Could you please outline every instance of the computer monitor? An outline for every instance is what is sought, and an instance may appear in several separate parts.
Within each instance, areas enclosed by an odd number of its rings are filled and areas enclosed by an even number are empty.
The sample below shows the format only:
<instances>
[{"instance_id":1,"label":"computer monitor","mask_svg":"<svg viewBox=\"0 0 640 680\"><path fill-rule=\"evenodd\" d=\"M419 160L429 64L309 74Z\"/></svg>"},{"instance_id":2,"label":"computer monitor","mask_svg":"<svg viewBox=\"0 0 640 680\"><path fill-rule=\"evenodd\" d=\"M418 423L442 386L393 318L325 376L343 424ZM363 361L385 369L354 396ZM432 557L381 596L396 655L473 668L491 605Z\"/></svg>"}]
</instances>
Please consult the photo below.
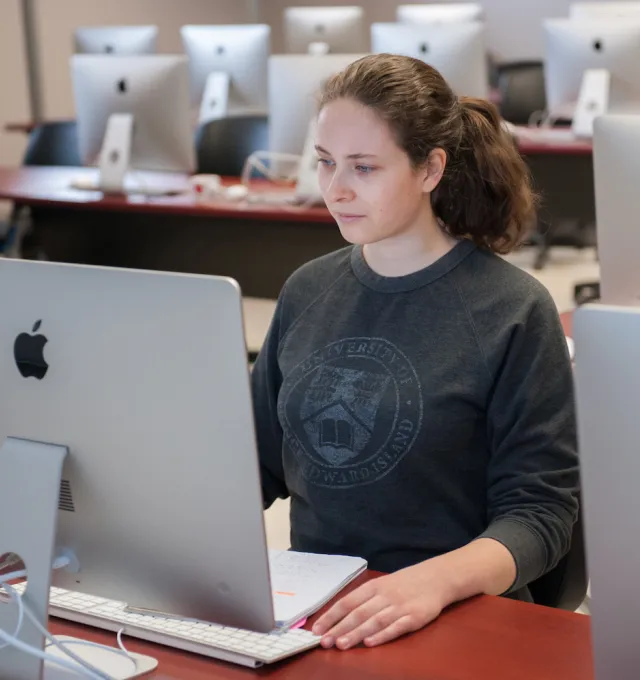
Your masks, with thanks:
<instances>
[{"instance_id":1,"label":"computer monitor","mask_svg":"<svg viewBox=\"0 0 640 680\"><path fill-rule=\"evenodd\" d=\"M101 171L101 188L106 191L125 191L124 180L129 167L141 170L169 171L187 173L192 172L195 164L194 136L190 119L188 63L186 57L165 55L123 57L118 56L76 55L71 59L71 67L77 119L79 151L84 164L91 165L99 162Z\"/></svg>"},{"instance_id":2,"label":"computer monitor","mask_svg":"<svg viewBox=\"0 0 640 680\"><path fill-rule=\"evenodd\" d=\"M372 51L376 53L386 52L410 56L423 60L439 71L458 95L487 98L489 86L489 77L485 50L484 27L481 22L460 22L462 23L429 24L374 23L371 27Z\"/></svg>"},{"instance_id":3,"label":"computer monitor","mask_svg":"<svg viewBox=\"0 0 640 680\"><path fill-rule=\"evenodd\" d=\"M637 631L640 624L640 603L635 595L640 567L640 498L637 491L640 473L638 404L640 400L640 362L637 357L640 344L640 308L603 305L587 305L578 309L574 316L573 332L576 348L576 389L583 511L588 572L591 583L590 613L596 678L606 680L626 680L637 677L638 644Z\"/></svg>"},{"instance_id":4,"label":"computer monitor","mask_svg":"<svg viewBox=\"0 0 640 680\"><path fill-rule=\"evenodd\" d=\"M295 154L302 154L310 128L310 123L316 114L320 93L325 82L333 75L339 72L364 55L345 54L317 55L272 55L269 61L269 147L271 151Z\"/></svg>"},{"instance_id":5,"label":"computer monitor","mask_svg":"<svg viewBox=\"0 0 640 680\"><path fill-rule=\"evenodd\" d=\"M267 66L270 53L270 27L266 25L230 25L208 26L188 25L181 29L184 48L189 60L191 104L201 106L201 123L213 118L240 113L265 113L267 109Z\"/></svg>"},{"instance_id":6,"label":"computer monitor","mask_svg":"<svg viewBox=\"0 0 640 680\"><path fill-rule=\"evenodd\" d=\"M368 44L365 28L363 8L358 6L323 7L289 7L284 10L284 32L286 52L294 54L302 54L312 52L323 54L330 53L341 54L367 52Z\"/></svg>"},{"instance_id":7,"label":"computer monitor","mask_svg":"<svg viewBox=\"0 0 640 680\"><path fill-rule=\"evenodd\" d=\"M640 115L606 115L595 120L593 161L594 167L598 253L601 271L600 296L603 302L614 304L640 304L640 232L636 225L636 216L640 214L640 193L637 188L640 175Z\"/></svg>"},{"instance_id":8,"label":"computer monitor","mask_svg":"<svg viewBox=\"0 0 640 680\"><path fill-rule=\"evenodd\" d=\"M476 3L431 3L433 4L407 5L398 5L396 15L398 22L414 24L415 23L443 23L454 22L475 21L483 19L483 9L481 5Z\"/></svg>"},{"instance_id":9,"label":"computer monitor","mask_svg":"<svg viewBox=\"0 0 640 680\"><path fill-rule=\"evenodd\" d=\"M612 79L611 92L616 104L621 106L639 96L640 90L640 22L613 20L574 21L567 19L550 19L544 21L545 49L545 84L547 107L552 115L558 113L571 117L579 96L585 72L596 69L608 71Z\"/></svg>"},{"instance_id":10,"label":"computer monitor","mask_svg":"<svg viewBox=\"0 0 640 680\"><path fill-rule=\"evenodd\" d=\"M3 495L12 494L23 525L34 524L24 535L25 543L54 532L56 546L74 553L81 570L55 572L54 585L152 610L264 632L275 628L273 596L271 589L240 292L236 282L226 278L23 261L6 259L0 261L0 297L3 301L0 331L0 444L16 437L23 449L24 473L42 493L34 495L8 477L5 452L0 452L3 463ZM38 453L42 442L68 448L61 476ZM50 561L43 557L44 564L28 564L30 589L38 586L37 567L50 575ZM60 502L53 518L41 498L53 491Z\"/></svg>"},{"instance_id":11,"label":"computer monitor","mask_svg":"<svg viewBox=\"0 0 640 680\"><path fill-rule=\"evenodd\" d=\"M591 19L624 18L640 18L640 2L634 2L630 1L622 2L580 2L571 4L570 7L569 17L574 20Z\"/></svg>"},{"instance_id":12,"label":"computer monitor","mask_svg":"<svg viewBox=\"0 0 640 680\"><path fill-rule=\"evenodd\" d=\"M82 54L146 55L155 53L158 30L157 26L102 26L78 27L74 33L75 53Z\"/></svg>"}]
</instances>

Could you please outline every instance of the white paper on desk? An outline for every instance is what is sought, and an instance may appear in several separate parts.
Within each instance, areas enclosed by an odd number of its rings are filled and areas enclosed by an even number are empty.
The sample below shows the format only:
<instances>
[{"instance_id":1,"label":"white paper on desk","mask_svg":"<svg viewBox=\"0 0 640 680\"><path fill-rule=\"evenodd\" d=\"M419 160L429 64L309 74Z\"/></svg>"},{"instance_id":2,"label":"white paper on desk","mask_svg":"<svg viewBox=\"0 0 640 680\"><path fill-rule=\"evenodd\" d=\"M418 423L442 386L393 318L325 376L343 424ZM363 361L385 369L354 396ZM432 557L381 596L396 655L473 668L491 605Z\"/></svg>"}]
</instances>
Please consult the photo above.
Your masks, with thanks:
<instances>
[{"instance_id":1,"label":"white paper on desk","mask_svg":"<svg viewBox=\"0 0 640 680\"><path fill-rule=\"evenodd\" d=\"M279 627L288 627L318 610L368 567L366 560L355 557L311 554L292 551L269 550L269 559L274 602L275 618Z\"/></svg>"}]
</instances>

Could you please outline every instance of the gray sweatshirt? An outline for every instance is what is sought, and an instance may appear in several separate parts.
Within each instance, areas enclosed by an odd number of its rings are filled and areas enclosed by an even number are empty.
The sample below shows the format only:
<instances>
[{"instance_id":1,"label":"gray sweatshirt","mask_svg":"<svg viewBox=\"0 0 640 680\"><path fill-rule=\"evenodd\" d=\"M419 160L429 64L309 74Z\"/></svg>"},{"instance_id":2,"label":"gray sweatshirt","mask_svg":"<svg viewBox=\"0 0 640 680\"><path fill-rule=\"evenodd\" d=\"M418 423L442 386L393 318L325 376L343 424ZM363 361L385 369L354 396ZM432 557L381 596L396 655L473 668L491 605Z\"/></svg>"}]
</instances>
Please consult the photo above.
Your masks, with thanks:
<instances>
[{"instance_id":1,"label":"gray sweatshirt","mask_svg":"<svg viewBox=\"0 0 640 680\"><path fill-rule=\"evenodd\" d=\"M277 498L291 497L291 545L295 550L364 556L372 569L390 572L459 548L479 537L492 537L510 549L517 566L516 592L555 566L568 549L577 509L578 467L572 372L565 339L554 304L545 288L533 278L498 257L463 240L433 265L405 277L382 277L367 265L361 247L348 247L309 263L293 274L283 288L270 331L251 375L265 508Z\"/></svg>"}]
</instances>

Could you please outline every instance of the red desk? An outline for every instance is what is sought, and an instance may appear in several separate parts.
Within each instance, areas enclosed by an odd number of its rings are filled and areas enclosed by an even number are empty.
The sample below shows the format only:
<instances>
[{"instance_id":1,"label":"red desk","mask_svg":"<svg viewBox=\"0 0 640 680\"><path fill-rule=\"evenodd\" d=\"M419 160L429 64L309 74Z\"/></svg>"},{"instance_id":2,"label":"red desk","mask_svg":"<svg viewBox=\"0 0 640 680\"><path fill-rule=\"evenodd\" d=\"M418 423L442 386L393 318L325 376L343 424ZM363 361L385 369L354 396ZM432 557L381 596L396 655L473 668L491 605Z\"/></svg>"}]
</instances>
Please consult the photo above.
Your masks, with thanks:
<instances>
[{"instance_id":1,"label":"red desk","mask_svg":"<svg viewBox=\"0 0 640 680\"><path fill-rule=\"evenodd\" d=\"M161 664L152 678L167 680L245 680L258 677L266 677L278 680L497 680L593 680L590 640L590 618L585 616L495 597L480 597L460 604L445 612L436 622L417 633L376 649L357 648L346 652L317 649L282 663L256 671L229 665L198 656L128 638L125 642L131 650L155 656ZM105 632L56 621L51 624L52 633L78 636L113 645L115 636Z\"/></svg>"},{"instance_id":2,"label":"red desk","mask_svg":"<svg viewBox=\"0 0 640 680\"><path fill-rule=\"evenodd\" d=\"M569 311L561 314L560 313L560 317L565 334L568 337L572 337L573 321L573 311Z\"/></svg>"},{"instance_id":3,"label":"red desk","mask_svg":"<svg viewBox=\"0 0 640 680\"><path fill-rule=\"evenodd\" d=\"M40 123L32 120L28 121L12 121L5 124L4 128L5 132L12 133L30 134ZM43 122L50 123L66 122L73 119L52 119Z\"/></svg>"},{"instance_id":4,"label":"red desk","mask_svg":"<svg viewBox=\"0 0 640 680\"><path fill-rule=\"evenodd\" d=\"M43 250L50 259L57 261L231 276L239 282L246 296L276 298L287 277L303 263L347 245L326 208L299 208L263 204L199 203L189 194L164 197L105 197L99 192L78 191L70 188L72 179L85 175L95 175L95 170L83 168L0 168L0 198L31 206L33 215L35 248ZM173 187L177 183L186 186L186 176L174 175L164 179ZM136 173L144 181L158 183L158 174Z\"/></svg>"},{"instance_id":5,"label":"red desk","mask_svg":"<svg viewBox=\"0 0 640 680\"><path fill-rule=\"evenodd\" d=\"M543 130L539 130L520 126L516 126L515 131L518 147L524 155L553 155L557 156L568 155L574 155L591 156L593 151L593 145L591 140L579 139L554 139L547 133Z\"/></svg>"}]
</instances>

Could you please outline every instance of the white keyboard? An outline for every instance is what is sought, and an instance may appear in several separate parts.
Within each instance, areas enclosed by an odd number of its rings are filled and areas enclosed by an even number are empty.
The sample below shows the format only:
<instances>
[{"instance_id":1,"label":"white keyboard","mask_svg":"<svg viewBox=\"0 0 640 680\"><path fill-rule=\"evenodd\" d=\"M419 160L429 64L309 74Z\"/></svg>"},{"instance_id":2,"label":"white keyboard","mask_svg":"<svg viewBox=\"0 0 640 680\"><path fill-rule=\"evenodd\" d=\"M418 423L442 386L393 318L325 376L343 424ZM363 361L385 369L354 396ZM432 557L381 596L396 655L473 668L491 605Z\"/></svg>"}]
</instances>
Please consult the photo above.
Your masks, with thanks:
<instances>
[{"instance_id":1,"label":"white keyboard","mask_svg":"<svg viewBox=\"0 0 640 680\"><path fill-rule=\"evenodd\" d=\"M53 616L115 632L123 629L126 635L191 652L254 668L281 660L319 645L321 638L304 629L298 629L281 632L259 633L219 625L176 618L169 618L127 612L125 603L52 587L50 591L49 613ZM24 591L25 583L14 586L21 595ZM7 602L8 596L2 590L2 599Z\"/></svg>"}]
</instances>

